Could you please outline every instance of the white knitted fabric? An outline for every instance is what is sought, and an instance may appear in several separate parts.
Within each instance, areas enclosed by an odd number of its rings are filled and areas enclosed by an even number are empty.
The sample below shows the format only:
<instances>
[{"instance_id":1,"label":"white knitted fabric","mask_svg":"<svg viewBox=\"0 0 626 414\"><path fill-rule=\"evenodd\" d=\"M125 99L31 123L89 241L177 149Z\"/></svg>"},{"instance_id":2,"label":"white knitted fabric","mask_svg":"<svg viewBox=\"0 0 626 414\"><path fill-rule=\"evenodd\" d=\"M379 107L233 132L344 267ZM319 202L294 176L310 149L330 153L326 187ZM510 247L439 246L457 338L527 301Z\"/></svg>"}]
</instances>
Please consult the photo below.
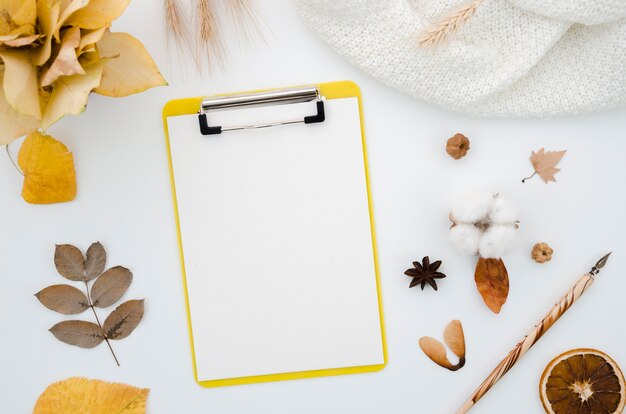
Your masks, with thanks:
<instances>
[{"instance_id":1,"label":"white knitted fabric","mask_svg":"<svg viewBox=\"0 0 626 414\"><path fill-rule=\"evenodd\" d=\"M484 0L478 7L476 13L448 42L433 49L419 48L417 39L424 30L468 4L468 0L295 0L302 17L325 41L354 64L391 86L416 97L450 109L477 115L509 117L534 116L554 116L602 110L626 105L626 0Z\"/></svg>"}]
</instances>

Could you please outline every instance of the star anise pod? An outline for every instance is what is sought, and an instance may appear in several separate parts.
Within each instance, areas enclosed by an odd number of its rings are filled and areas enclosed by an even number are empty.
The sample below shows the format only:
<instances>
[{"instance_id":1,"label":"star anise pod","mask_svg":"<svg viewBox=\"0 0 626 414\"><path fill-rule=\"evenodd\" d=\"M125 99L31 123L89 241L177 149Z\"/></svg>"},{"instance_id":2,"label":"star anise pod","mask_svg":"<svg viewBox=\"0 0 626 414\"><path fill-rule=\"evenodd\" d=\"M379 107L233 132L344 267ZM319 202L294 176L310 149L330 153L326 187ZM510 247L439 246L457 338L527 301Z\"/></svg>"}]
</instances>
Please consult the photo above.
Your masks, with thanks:
<instances>
[{"instance_id":1,"label":"star anise pod","mask_svg":"<svg viewBox=\"0 0 626 414\"><path fill-rule=\"evenodd\" d=\"M442 263L440 260L430 263L429 257L425 256L422 260L421 265L418 261L413 262L414 268L407 269L404 274L412 278L409 287L411 288L421 283L421 288L423 291L427 282L434 290L438 290L438 288L435 279L442 279L446 277L446 275L438 271L438 270Z\"/></svg>"}]
</instances>

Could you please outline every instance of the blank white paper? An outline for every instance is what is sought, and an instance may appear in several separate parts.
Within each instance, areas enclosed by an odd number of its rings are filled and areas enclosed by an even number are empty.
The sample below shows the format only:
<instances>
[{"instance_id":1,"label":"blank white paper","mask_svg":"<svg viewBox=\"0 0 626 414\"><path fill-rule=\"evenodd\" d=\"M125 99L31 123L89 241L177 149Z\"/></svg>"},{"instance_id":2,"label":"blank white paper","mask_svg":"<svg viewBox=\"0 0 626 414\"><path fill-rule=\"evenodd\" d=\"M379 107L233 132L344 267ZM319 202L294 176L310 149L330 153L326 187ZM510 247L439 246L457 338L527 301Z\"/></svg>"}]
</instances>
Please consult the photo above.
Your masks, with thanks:
<instances>
[{"instance_id":1,"label":"blank white paper","mask_svg":"<svg viewBox=\"0 0 626 414\"><path fill-rule=\"evenodd\" d=\"M182 241L198 381L281 373L382 364L384 360L359 112L357 98L326 100L326 121L318 124L298 124L254 130L234 131L212 136L201 136L196 115L169 117L168 126ZM209 113L210 124L237 125L269 120L299 118L315 110L311 103Z\"/></svg>"}]
</instances>

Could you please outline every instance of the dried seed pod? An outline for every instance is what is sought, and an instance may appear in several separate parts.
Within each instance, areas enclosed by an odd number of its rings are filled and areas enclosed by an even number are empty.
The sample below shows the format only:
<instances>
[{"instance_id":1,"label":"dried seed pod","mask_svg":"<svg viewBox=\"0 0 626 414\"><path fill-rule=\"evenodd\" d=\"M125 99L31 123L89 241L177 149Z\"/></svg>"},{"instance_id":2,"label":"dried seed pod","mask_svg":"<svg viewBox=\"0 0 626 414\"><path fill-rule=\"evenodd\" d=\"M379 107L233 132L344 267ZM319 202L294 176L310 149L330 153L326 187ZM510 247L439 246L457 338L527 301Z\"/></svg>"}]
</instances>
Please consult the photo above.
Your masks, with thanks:
<instances>
[{"instance_id":1,"label":"dried seed pod","mask_svg":"<svg viewBox=\"0 0 626 414\"><path fill-rule=\"evenodd\" d=\"M468 138L462 134L458 133L452 137L448 139L446 147L446 151L450 156L456 160L460 159L466 155L470 148L470 142Z\"/></svg>"},{"instance_id":2,"label":"dried seed pod","mask_svg":"<svg viewBox=\"0 0 626 414\"><path fill-rule=\"evenodd\" d=\"M538 263L542 264L551 260L553 253L553 249L546 243L540 243L534 244L531 254L533 260Z\"/></svg>"}]
</instances>

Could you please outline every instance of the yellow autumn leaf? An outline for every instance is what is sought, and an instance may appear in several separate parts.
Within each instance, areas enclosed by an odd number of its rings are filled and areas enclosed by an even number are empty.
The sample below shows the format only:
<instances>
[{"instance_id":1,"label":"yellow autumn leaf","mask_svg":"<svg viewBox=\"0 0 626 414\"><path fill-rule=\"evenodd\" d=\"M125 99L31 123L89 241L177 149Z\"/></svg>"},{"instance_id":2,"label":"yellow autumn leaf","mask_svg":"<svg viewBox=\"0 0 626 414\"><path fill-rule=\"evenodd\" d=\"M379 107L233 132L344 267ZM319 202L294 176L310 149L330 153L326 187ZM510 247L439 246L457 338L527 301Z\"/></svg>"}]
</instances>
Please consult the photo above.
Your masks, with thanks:
<instances>
[{"instance_id":1,"label":"yellow autumn leaf","mask_svg":"<svg viewBox=\"0 0 626 414\"><path fill-rule=\"evenodd\" d=\"M72 14L64 24L70 25L86 29L96 29L105 26L107 27L122 14L130 2L130 0L90 0L89 4Z\"/></svg>"},{"instance_id":2,"label":"yellow autumn leaf","mask_svg":"<svg viewBox=\"0 0 626 414\"><path fill-rule=\"evenodd\" d=\"M76 53L76 48L80 45L81 35L80 27L71 27L65 31L62 38L60 50L51 65L43 73L41 77L41 86L44 87L49 85L56 81L61 76L69 76L79 74L86 74L78 60Z\"/></svg>"},{"instance_id":3,"label":"yellow autumn leaf","mask_svg":"<svg viewBox=\"0 0 626 414\"><path fill-rule=\"evenodd\" d=\"M84 378L74 377L49 385L37 401L32 414L145 414L146 405L149 389L143 389L119 383L112 383L99 380L91 380Z\"/></svg>"},{"instance_id":4,"label":"yellow autumn leaf","mask_svg":"<svg viewBox=\"0 0 626 414\"><path fill-rule=\"evenodd\" d=\"M141 42L129 34L125 33L112 33L107 31L97 45L101 57L116 57L110 60L105 64L101 83L94 91L99 94L114 97L122 97L141 92L156 86L163 86L167 84L151 57Z\"/></svg>"},{"instance_id":5,"label":"yellow autumn leaf","mask_svg":"<svg viewBox=\"0 0 626 414\"><path fill-rule=\"evenodd\" d=\"M20 137L37 129L39 125L39 120L32 116L23 115L15 111L9 104L4 97L4 93L0 89L0 125L3 125L0 129L0 145L5 145ZM4 68L0 65L0 84L2 84L4 75Z\"/></svg>"},{"instance_id":6,"label":"yellow autumn leaf","mask_svg":"<svg viewBox=\"0 0 626 414\"><path fill-rule=\"evenodd\" d=\"M81 36L79 46L76 54L81 54L87 47L93 45L101 39L108 27L103 27L93 30L85 30L81 31Z\"/></svg>"},{"instance_id":7,"label":"yellow autumn leaf","mask_svg":"<svg viewBox=\"0 0 626 414\"><path fill-rule=\"evenodd\" d=\"M34 26L36 21L37 14L36 13L36 0L2 0L0 3L0 14L4 14L8 16L14 25L29 25Z\"/></svg>"},{"instance_id":8,"label":"yellow autumn leaf","mask_svg":"<svg viewBox=\"0 0 626 414\"><path fill-rule=\"evenodd\" d=\"M60 14L61 2L57 2L52 5L50 1L42 0L37 0L37 11L38 23L40 27L40 34L45 35L45 40L42 46L37 51L33 57L33 63L38 66L44 65L51 56L52 42L53 34L59 20Z\"/></svg>"},{"instance_id":9,"label":"yellow autumn leaf","mask_svg":"<svg viewBox=\"0 0 626 414\"><path fill-rule=\"evenodd\" d=\"M76 115L84 111L88 98L90 92L99 85L101 80L105 61L99 61L84 67L85 74L61 77L54 83L54 87L43 116L41 128L45 130L51 125L67 114L72 114Z\"/></svg>"},{"instance_id":10,"label":"yellow autumn leaf","mask_svg":"<svg viewBox=\"0 0 626 414\"><path fill-rule=\"evenodd\" d=\"M37 75L37 68L32 65L29 54L18 51L6 50L0 50L0 57L4 63L5 71L3 85L4 93L6 101L10 104L13 109L22 114L29 115L41 118L41 111L39 97Z\"/></svg>"},{"instance_id":11,"label":"yellow autumn leaf","mask_svg":"<svg viewBox=\"0 0 626 414\"><path fill-rule=\"evenodd\" d=\"M22 195L25 201L35 204L46 204L70 201L76 197L76 179L73 156L66 146L52 137L36 131L28 135L21 146L18 156L18 164L24 175Z\"/></svg>"}]
</instances>

